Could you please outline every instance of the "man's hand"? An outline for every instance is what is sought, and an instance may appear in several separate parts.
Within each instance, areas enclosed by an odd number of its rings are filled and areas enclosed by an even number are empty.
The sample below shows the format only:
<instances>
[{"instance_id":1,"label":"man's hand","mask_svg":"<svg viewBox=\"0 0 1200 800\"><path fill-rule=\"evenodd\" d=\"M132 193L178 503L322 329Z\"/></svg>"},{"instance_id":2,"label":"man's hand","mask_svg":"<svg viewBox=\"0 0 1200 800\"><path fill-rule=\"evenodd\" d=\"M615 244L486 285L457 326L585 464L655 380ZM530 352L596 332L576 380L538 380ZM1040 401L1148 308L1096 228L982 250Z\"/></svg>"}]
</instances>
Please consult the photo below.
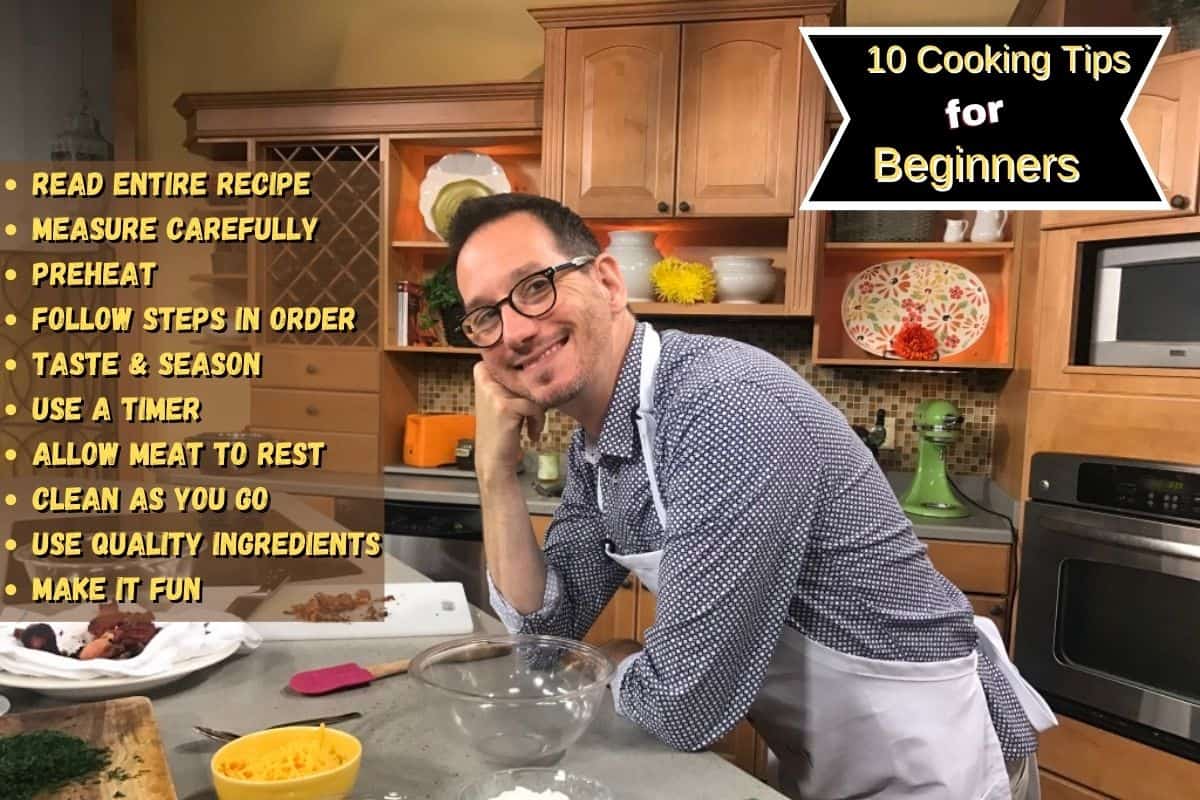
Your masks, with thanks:
<instances>
[{"instance_id":1,"label":"man's hand","mask_svg":"<svg viewBox=\"0 0 1200 800\"><path fill-rule=\"evenodd\" d=\"M476 433L475 442L475 457L476 469L482 480L491 475L515 473L523 455L521 444L522 425L527 422L530 439L535 442L540 438L545 418L545 409L530 401L515 395L494 379L482 360L474 365Z\"/></svg>"}]
</instances>

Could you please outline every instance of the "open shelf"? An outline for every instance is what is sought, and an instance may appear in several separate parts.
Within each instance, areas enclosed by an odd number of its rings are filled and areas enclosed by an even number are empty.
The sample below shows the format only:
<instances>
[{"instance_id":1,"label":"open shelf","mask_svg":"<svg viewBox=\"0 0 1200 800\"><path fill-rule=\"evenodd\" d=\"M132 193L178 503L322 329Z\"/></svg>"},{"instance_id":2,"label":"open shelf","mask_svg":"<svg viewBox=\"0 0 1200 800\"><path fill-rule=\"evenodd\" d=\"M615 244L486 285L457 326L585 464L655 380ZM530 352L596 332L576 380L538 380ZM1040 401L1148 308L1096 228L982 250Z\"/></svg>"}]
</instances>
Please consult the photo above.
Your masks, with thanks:
<instances>
[{"instance_id":1,"label":"open shelf","mask_svg":"<svg viewBox=\"0 0 1200 800\"><path fill-rule=\"evenodd\" d=\"M541 138L539 134L498 132L464 134L393 136L387 139L389 160L385 183L387 206L385 217L385 234L390 245L386 250L386 265L382 273L385 282L382 323L386 343L399 341L396 329L396 285L401 282L422 283L446 262L448 245L425 226L419 203L421 186L430 167L450 153L469 151L487 155L503 169L513 192L541 194ZM478 353L476 349L441 346L407 346L388 345L384 349L389 352L466 355Z\"/></svg>"},{"instance_id":2,"label":"open shelf","mask_svg":"<svg viewBox=\"0 0 1200 800\"><path fill-rule=\"evenodd\" d=\"M1006 369L1012 365L988 362L951 361L947 360L921 361L873 357L863 358L833 358L825 357L816 362L823 366L864 367L877 367L938 370L984 369Z\"/></svg>"},{"instance_id":3,"label":"open shelf","mask_svg":"<svg viewBox=\"0 0 1200 800\"><path fill-rule=\"evenodd\" d=\"M768 317L788 316L792 313L781 303L713 303L681 304L657 302L634 302L629 304L635 314L647 316L675 316Z\"/></svg>"},{"instance_id":4,"label":"open shelf","mask_svg":"<svg viewBox=\"0 0 1200 800\"><path fill-rule=\"evenodd\" d=\"M814 310L814 363L819 365L943 370L966 369L1008 369L1012 367L1017 281L1013 243L1005 241L992 243L896 242L862 242L826 243ZM986 327L976 341L963 351L934 360L903 360L876 355L852 339L843 322L842 302L848 288L863 270L884 262L924 259L943 261L963 267L975 275L986 291L988 310ZM921 312L924 322L938 305L946 305L948 314L963 314L968 321L979 305L967 306L969 293L952 297L932 283L930 302L936 305ZM867 342L881 330L895 330L901 322L897 318L863 319ZM893 300L879 300L882 314L895 308ZM877 308L865 307L872 315ZM925 322L932 329L936 323Z\"/></svg>"},{"instance_id":5,"label":"open shelf","mask_svg":"<svg viewBox=\"0 0 1200 800\"><path fill-rule=\"evenodd\" d=\"M406 240L394 241L390 244L394 248L404 250L445 250L449 247L446 242L442 241Z\"/></svg>"},{"instance_id":6,"label":"open shelf","mask_svg":"<svg viewBox=\"0 0 1200 800\"><path fill-rule=\"evenodd\" d=\"M1014 243L1009 241L986 243L960 242L827 242L824 246L825 252L864 251L883 251L892 253L904 250L910 250L915 253L926 253L955 254L968 253L978 255L999 254L1013 250Z\"/></svg>"},{"instance_id":7,"label":"open shelf","mask_svg":"<svg viewBox=\"0 0 1200 800\"><path fill-rule=\"evenodd\" d=\"M390 346L383 348L389 352L420 354L447 355L479 355L482 351L478 348L433 345L435 346L412 345L410 346Z\"/></svg>"}]
</instances>

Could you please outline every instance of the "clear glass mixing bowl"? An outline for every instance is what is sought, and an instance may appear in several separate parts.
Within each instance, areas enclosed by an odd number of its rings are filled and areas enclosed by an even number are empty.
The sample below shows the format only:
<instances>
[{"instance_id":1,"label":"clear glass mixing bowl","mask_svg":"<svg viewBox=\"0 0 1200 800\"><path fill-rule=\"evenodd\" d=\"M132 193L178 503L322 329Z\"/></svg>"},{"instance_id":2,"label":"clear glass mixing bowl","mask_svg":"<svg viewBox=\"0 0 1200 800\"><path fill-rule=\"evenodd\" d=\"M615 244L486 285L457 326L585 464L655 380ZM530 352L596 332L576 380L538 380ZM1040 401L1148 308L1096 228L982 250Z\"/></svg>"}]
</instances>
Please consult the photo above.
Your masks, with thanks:
<instances>
[{"instance_id":1,"label":"clear glass mixing bowl","mask_svg":"<svg viewBox=\"0 0 1200 800\"><path fill-rule=\"evenodd\" d=\"M438 644L415 657L408 672L429 692L431 703L453 737L466 742L486 760L508 766L532 766L554 764L590 725L601 702L606 702L606 685L615 667L599 649L577 641L552 636L518 635L478 635Z\"/></svg>"}]
</instances>

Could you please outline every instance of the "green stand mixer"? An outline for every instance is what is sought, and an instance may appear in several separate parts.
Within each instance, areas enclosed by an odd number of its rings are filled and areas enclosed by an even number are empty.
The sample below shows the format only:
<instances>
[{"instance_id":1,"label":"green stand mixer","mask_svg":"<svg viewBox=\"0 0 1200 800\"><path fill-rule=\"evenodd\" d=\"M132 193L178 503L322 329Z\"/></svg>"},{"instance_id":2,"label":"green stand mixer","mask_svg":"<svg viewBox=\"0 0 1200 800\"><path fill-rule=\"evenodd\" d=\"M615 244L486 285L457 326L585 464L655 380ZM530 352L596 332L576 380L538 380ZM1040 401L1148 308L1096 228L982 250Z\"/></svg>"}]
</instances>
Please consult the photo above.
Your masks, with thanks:
<instances>
[{"instance_id":1,"label":"green stand mixer","mask_svg":"<svg viewBox=\"0 0 1200 800\"><path fill-rule=\"evenodd\" d=\"M969 516L970 512L958 499L951 486L947 475L945 457L946 450L958 439L963 429L964 417L955 405L945 400L925 400L918 405L914 425L919 437L917 470L911 486L901 499L902 508L907 513L920 516L943 518L959 518Z\"/></svg>"}]
</instances>

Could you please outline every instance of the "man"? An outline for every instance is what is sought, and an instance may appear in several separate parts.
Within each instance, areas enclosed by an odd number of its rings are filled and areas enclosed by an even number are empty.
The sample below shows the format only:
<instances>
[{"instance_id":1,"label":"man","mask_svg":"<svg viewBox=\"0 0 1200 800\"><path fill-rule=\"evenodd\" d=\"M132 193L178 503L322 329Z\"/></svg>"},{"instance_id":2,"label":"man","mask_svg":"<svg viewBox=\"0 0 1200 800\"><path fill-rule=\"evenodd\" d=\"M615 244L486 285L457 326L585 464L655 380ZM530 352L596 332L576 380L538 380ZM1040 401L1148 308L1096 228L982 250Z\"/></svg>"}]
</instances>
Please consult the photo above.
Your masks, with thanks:
<instances>
[{"instance_id":1,"label":"man","mask_svg":"<svg viewBox=\"0 0 1200 800\"><path fill-rule=\"evenodd\" d=\"M465 307L462 331L484 351L476 370L476 454L493 606L511 630L581 638L631 570L657 595L657 613L644 644L617 643L608 649L619 663L611 682L616 710L680 750L711 746L747 714L780 760L780 779L786 793L807 798L1036 798L1036 732L1023 706L1042 729L1054 723L1047 707L1016 674L990 621L976 626L966 597L933 568L876 463L841 415L789 367L761 350L727 339L656 331L631 315L620 270L576 215L551 200L523 195L501 195L465 202L453 221L448 250ZM517 472L523 426L536 442L548 408L556 408L580 423L569 448L567 484L542 552L535 541Z\"/></svg>"}]
</instances>

